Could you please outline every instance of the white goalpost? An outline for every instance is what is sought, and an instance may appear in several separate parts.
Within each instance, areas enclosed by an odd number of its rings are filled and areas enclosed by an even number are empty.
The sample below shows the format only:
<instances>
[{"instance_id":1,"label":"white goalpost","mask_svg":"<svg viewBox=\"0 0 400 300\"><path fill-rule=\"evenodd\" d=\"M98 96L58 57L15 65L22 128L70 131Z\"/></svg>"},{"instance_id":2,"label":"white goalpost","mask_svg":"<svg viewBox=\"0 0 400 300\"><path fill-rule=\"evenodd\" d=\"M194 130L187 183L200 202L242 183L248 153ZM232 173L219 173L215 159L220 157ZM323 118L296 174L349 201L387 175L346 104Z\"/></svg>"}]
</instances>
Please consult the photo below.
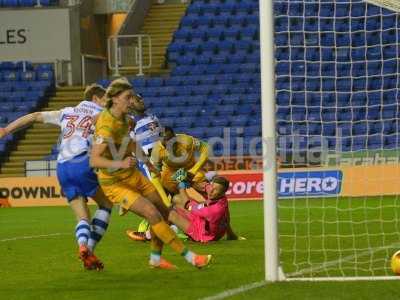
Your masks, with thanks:
<instances>
[{"instance_id":1,"label":"white goalpost","mask_svg":"<svg viewBox=\"0 0 400 300\"><path fill-rule=\"evenodd\" d=\"M391 272L390 256L400 248L400 62L400 6L398 0L260 0L261 96L263 152L264 196L265 278L266 282L285 281L393 280L400 279ZM276 161L278 154L285 164L278 172Z\"/></svg>"},{"instance_id":2,"label":"white goalpost","mask_svg":"<svg viewBox=\"0 0 400 300\"><path fill-rule=\"evenodd\" d=\"M264 232L265 254L265 276L267 281L273 282L279 280L279 274L278 270L279 266L278 235L277 202L276 177L277 170L276 167L275 124L275 94L274 57L274 25L273 0L268 1L260 1L260 31L261 75L261 96L263 153L264 209Z\"/></svg>"}]
</instances>

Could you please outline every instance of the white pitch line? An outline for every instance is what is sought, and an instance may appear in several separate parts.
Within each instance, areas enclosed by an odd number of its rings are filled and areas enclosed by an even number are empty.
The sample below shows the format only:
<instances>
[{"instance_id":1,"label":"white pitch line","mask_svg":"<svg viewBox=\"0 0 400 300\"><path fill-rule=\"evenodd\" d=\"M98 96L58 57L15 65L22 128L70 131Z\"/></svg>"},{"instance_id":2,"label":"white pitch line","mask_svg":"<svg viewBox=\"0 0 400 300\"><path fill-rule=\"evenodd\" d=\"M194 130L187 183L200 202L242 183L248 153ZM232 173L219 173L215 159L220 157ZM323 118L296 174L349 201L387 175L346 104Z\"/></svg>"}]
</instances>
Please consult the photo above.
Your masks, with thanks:
<instances>
[{"instance_id":1,"label":"white pitch line","mask_svg":"<svg viewBox=\"0 0 400 300\"><path fill-rule=\"evenodd\" d=\"M36 235L32 236L24 236L9 238L0 240L0 242L14 241L17 240L33 239L38 238L49 237L56 236L67 235L67 233L53 233L51 234Z\"/></svg>"},{"instance_id":2,"label":"white pitch line","mask_svg":"<svg viewBox=\"0 0 400 300\"><path fill-rule=\"evenodd\" d=\"M358 253L355 255L350 255L337 260L325 262L325 263L319 265L319 266L307 268L296 272L287 274L287 278L299 276L313 272L322 270L328 267L331 267L340 263L354 260L357 256L357 258L372 254L376 252L392 248L396 248L400 246L400 244L398 243L393 243L393 244L386 246L379 247L370 249L363 252Z\"/></svg>"},{"instance_id":3,"label":"white pitch line","mask_svg":"<svg viewBox=\"0 0 400 300\"><path fill-rule=\"evenodd\" d=\"M200 300L215 300L224 299L228 297L232 296L251 290L266 285L266 281L259 281L261 282L256 282L238 287L233 289L227 290L213 296L211 296L199 299Z\"/></svg>"},{"instance_id":4,"label":"white pitch line","mask_svg":"<svg viewBox=\"0 0 400 300\"><path fill-rule=\"evenodd\" d=\"M228 297L233 296L265 285L268 283L265 281L259 281L261 282L256 282L246 285L244 285L234 289L227 290L215 295L198 299L201 300L217 300L224 299ZM327 267L333 266L339 263L353 260L356 256L356 255L351 255L343 258L339 260L331 261L324 263L317 267L304 269L297 272L288 274L288 281L290 281L290 277L297 276L309 273L309 272L321 270ZM387 246L379 247L367 250L358 254L357 257L361 257L366 255L370 255L376 252L392 248L399 247L400 245L399 243L394 243ZM394 279L391 276L390 279Z\"/></svg>"}]
</instances>

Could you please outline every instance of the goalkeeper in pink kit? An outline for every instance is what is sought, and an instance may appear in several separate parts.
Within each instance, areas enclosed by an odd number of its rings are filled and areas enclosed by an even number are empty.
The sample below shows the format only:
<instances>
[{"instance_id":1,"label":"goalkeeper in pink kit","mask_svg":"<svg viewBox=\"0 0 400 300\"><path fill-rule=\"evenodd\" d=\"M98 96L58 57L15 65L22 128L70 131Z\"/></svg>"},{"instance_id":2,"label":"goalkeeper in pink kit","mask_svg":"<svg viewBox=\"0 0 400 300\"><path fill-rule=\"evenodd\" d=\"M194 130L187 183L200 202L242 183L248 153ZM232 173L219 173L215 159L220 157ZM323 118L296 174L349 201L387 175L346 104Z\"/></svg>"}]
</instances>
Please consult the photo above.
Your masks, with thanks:
<instances>
[{"instance_id":1,"label":"goalkeeper in pink kit","mask_svg":"<svg viewBox=\"0 0 400 300\"><path fill-rule=\"evenodd\" d=\"M217 241L226 235L228 240L232 240L245 239L242 237L238 237L233 231L230 224L230 218L228 200L225 194L229 187L229 181L225 178L221 176L216 176L208 183L204 183L204 191L203 195L204 201L200 202L190 199L186 191L189 186L182 168L175 175L176 181L178 181L179 195L174 197L175 207L176 213L185 218L175 219L175 214L171 214L169 221L175 224L189 236L192 240L205 243L212 241Z\"/></svg>"}]
</instances>

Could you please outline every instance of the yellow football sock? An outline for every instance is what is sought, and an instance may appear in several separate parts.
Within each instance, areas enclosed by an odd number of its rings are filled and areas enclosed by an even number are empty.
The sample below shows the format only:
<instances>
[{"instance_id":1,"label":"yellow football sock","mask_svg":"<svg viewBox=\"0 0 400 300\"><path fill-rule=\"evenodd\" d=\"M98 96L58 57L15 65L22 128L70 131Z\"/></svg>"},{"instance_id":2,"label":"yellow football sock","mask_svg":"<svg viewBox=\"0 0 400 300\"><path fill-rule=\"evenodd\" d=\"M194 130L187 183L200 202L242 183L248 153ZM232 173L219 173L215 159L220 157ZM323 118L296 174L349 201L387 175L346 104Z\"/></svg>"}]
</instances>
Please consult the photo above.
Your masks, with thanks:
<instances>
[{"instance_id":1,"label":"yellow football sock","mask_svg":"<svg viewBox=\"0 0 400 300\"><path fill-rule=\"evenodd\" d=\"M168 225L165 221L162 221L154 225L152 225L152 228L157 237L166 244L170 245L173 250L179 254L182 254L186 249L182 241L178 238L176 234Z\"/></svg>"},{"instance_id":2,"label":"yellow football sock","mask_svg":"<svg viewBox=\"0 0 400 300\"><path fill-rule=\"evenodd\" d=\"M151 230L151 236L150 247L152 252L157 252L161 254L163 247L164 243L159 239L155 233Z\"/></svg>"}]
</instances>

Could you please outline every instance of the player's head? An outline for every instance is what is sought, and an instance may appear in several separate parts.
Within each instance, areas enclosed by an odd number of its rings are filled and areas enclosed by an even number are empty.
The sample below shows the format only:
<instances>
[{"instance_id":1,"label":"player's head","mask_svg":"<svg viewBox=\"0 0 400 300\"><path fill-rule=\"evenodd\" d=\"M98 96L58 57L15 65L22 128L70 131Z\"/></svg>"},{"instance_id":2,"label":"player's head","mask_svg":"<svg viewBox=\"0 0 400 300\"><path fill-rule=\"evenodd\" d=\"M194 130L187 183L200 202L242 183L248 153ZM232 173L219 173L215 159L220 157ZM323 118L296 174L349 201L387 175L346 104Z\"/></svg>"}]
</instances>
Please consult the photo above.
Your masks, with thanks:
<instances>
[{"instance_id":1,"label":"player's head","mask_svg":"<svg viewBox=\"0 0 400 300\"><path fill-rule=\"evenodd\" d=\"M230 184L229 180L224 177L220 176L215 176L211 182L211 187L208 191L208 195L209 199L214 200L216 200L222 198L225 194L228 189Z\"/></svg>"},{"instance_id":2,"label":"player's head","mask_svg":"<svg viewBox=\"0 0 400 300\"><path fill-rule=\"evenodd\" d=\"M114 108L120 111L125 114L131 110L133 103L133 99L135 94L132 86L126 78L120 78L113 81L109 86L106 91L106 108L111 109L109 108Z\"/></svg>"},{"instance_id":3,"label":"player's head","mask_svg":"<svg viewBox=\"0 0 400 300\"><path fill-rule=\"evenodd\" d=\"M171 127L167 126L165 126L160 134L161 138L161 142L165 147L168 142L169 141L175 137L175 133L173 129Z\"/></svg>"},{"instance_id":4,"label":"player's head","mask_svg":"<svg viewBox=\"0 0 400 300\"><path fill-rule=\"evenodd\" d=\"M133 99L133 103L131 109L132 109L134 113L142 114L144 113L146 109L145 106L144 101L141 95L137 94L134 94Z\"/></svg>"},{"instance_id":5,"label":"player's head","mask_svg":"<svg viewBox=\"0 0 400 300\"><path fill-rule=\"evenodd\" d=\"M85 91L84 92L84 99L88 101L92 101L99 105L103 107L105 106L105 97L106 90L100 85L95 83L86 87Z\"/></svg>"}]
</instances>

